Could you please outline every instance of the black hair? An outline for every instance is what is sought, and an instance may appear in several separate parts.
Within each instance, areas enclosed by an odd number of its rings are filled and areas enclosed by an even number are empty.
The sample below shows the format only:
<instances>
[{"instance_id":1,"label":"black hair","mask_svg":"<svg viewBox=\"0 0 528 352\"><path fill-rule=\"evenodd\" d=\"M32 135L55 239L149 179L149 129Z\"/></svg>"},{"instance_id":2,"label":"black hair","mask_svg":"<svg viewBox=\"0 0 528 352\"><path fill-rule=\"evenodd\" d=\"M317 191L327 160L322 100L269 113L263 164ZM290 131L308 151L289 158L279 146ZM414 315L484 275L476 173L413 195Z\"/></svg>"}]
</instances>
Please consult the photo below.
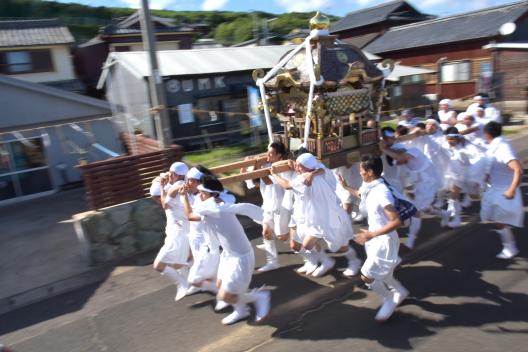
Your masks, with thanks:
<instances>
[{"instance_id":1,"label":"black hair","mask_svg":"<svg viewBox=\"0 0 528 352\"><path fill-rule=\"evenodd\" d=\"M213 176L214 174L206 167L202 165L197 165L193 167L197 168L196 169L205 175L209 175Z\"/></svg>"},{"instance_id":2,"label":"black hair","mask_svg":"<svg viewBox=\"0 0 528 352\"><path fill-rule=\"evenodd\" d=\"M459 130L455 127L451 126L446 129L444 134L446 135L451 134L459 134Z\"/></svg>"},{"instance_id":3,"label":"black hair","mask_svg":"<svg viewBox=\"0 0 528 352\"><path fill-rule=\"evenodd\" d=\"M398 125L400 126L397 126L396 131L400 136L407 135L409 133L409 129L406 127L402 125Z\"/></svg>"},{"instance_id":4,"label":"black hair","mask_svg":"<svg viewBox=\"0 0 528 352\"><path fill-rule=\"evenodd\" d=\"M281 142L279 141L275 141L270 144L269 147L275 150L276 153L281 155L281 159L285 157L287 152L286 149L285 145Z\"/></svg>"},{"instance_id":5,"label":"black hair","mask_svg":"<svg viewBox=\"0 0 528 352\"><path fill-rule=\"evenodd\" d=\"M212 175L204 175L201 181L203 186L206 188L219 193L223 192L224 190L222 183L214 176Z\"/></svg>"},{"instance_id":6,"label":"black hair","mask_svg":"<svg viewBox=\"0 0 528 352\"><path fill-rule=\"evenodd\" d=\"M494 138L498 137L502 135L502 126L500 123L493 121L489 121L484 127L484 132Z\"/></svg>"},{"instance_id":7,"label":"black hair","mask_svg":"<svg viewBox=\"0 0 528 352\"><path fill-rule=\"evenodd\" d=\"M390 132L395 133L395 131L392 127L388 126L381 128L381 133L382 137L385 137L385 132Z\"/></svg>"},{"instance_id":8,"label":"black hair","mask_svg":"<svg viewBox=\"0 0 528 352\"><path fill-rule=\"evenodd\" d=\"M423 131L426 127L425 123L421 122L420 122L416 124L416 127L422 129Z\"/></svg>"},{"instance_id":9,"label":"black hair","mask_svg":"<svg viewBox=\"0 0 528 352\"><path fill-rule=\"evenodd\" d=\"M381 176L383 172L383 163L381 158L376 156L371 155L367 155L361 158L361 167L366 171L372 170L374 174L377 178L381 177Z\"/></svg>"},{"instance_id":10,"label":"black hair","mask_svg":"<svg viewBox=\"0 0 528 352\"><path fill-rule=\"evenodd\" d=\"M309 150L303 147L301 147L296 151L294 153L294 157L295 159L302 154L306 153L310 153Z\"/></svg>"}]
</instances>

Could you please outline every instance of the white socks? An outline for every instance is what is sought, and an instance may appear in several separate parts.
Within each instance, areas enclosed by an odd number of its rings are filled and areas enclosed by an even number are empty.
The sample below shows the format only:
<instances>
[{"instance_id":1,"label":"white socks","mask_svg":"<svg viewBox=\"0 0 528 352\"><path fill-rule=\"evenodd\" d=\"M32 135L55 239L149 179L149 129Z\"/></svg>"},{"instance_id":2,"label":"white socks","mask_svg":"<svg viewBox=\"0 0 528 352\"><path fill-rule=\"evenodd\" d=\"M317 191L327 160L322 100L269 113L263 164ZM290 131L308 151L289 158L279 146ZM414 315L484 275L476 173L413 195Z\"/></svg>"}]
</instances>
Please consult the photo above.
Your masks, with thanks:
<instances>
[{"instance_id":1,"label":"white socks","mask_svg":"<svg viewBox=\"0 0 528 352\"><path fill-rule=\"evenodd\" d=\"M408 248L412 249L414 247L414 243L416 239L417 235L421 228L422 223L422 219L418 217L413 217L412 216L411 221L409 228L409 232L407 240L405 244Z\"/></svg>"},{"instance_id":2,"label":"white socks","mask_svg":"<svg viewBox=\"0 0 528 352\"><path fill-rule=\"evenodd\" d=\"M506 227L502 229L495 230L500 236L502 244L504 245L512 243L515 243L515 241L511 228L507 227Z\"/></svg>"},{"instance_id":3,"label":"white socks","mask_svg":"<svg viewBox=\"0 0 528 352\"><path fill-rule=\"evenodd\" d=\"M271 261L276 262L278 259L278 252L277 252L275 240L269 240L263 239L263 243L265 250L267 254L267 259L269 263Z\"/></svg>"}]
</instances>

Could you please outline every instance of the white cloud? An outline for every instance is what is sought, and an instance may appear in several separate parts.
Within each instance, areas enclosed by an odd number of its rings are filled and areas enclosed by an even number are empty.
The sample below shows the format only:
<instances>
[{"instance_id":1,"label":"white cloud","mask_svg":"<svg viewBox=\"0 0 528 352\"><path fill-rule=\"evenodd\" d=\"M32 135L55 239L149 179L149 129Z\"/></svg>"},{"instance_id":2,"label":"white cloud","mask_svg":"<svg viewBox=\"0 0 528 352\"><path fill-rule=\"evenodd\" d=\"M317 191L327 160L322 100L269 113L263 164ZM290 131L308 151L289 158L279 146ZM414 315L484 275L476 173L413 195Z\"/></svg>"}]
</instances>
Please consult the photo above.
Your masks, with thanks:
<instances>
[{"instance_id":1,"label":"white cloud","mask_svg":"<svg viewBox=\"0 0 528 352\"><path fill-rule=\"evenodd\" d=\"M152 9L160 10L161 9L166 9L170 6L169 5L175 2L175 0L149 0L149 7ZM129 7L134 8L140 8L141 6L141 0L119 0L122 2L128 5Z\"/></svg>"},{"instance_id":2,"label":"white cloud","mask_svg":"<svg viewBox=\"0 0 528 352\"><path fill-rule=\"evenodd\" d=\"M317 10L325 11L332 7L334 0L275 0L278 6L282 7L288 12L305 12Z\"/></svg>"},{"instance_id":3,"label":"white cloud","mask_svg":"<svg viewBox=\"0 0 528 352\"><path fill-rule=\"evenodd\" d=\"M228 0L205 0L201 6L202 10L207 11L213 11L218 10L224 7Z\"/></svg>"}]
</instances>

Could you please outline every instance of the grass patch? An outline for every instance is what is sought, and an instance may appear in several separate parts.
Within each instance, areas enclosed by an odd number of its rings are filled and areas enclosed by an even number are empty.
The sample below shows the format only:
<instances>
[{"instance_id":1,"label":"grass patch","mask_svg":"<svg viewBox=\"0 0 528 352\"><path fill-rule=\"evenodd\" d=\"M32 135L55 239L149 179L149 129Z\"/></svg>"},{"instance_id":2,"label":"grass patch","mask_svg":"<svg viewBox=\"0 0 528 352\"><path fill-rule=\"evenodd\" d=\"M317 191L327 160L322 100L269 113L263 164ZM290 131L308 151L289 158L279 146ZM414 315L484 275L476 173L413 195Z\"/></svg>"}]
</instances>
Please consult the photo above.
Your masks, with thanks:
<instances>
[{"instance_id":1,"label":"grass patch","mask_svg":"<svg viewBox=\"0 0 528 352\"><path fill-rule=\"evenodd\" d=\"M220 165L225 164L239 160L248 155L261 153L265 151L267 144L262 144L258 146L247 145L242 145L228 146L215 148L206 151L188 152L185 153L185 160L193 164L200 164L209 167L219 166Z\"/></svg>"},{"instance_id":2,"label":"grass patch","mask_svg":"<svg viewBox=\"0 0 528 352\"><path fill-rule=\"evenodd\" d=\"M396 128L398 124L398 120L396 119L392 120L391 120L380 122L380 128L389 127L396 129Z\"/></svg>"}]
</instances>

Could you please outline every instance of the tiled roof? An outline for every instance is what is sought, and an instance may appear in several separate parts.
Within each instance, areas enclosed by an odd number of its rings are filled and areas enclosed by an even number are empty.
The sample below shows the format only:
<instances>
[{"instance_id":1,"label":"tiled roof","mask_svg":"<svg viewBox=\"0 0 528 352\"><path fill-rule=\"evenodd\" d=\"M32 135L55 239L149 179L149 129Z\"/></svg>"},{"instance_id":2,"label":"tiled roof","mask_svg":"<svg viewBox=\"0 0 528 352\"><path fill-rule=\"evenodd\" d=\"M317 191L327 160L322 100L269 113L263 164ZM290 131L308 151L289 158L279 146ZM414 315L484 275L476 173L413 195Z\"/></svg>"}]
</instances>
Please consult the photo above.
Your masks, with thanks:
<instances>
[{"instance_id":1,"label":"tiled roof","mask_svg":"<svg viewBox=\"0 0 528 352\"><path fill-rule=\"evenodd\" d=\"M406 1L399 0L395 1L391 1L384 4L356 11L349 13L343 18L330 27L330 33L336 33L342 31L360 27L371 24L384 21L395 11L402 5L407 4Z\"/></svg>"},{"instance_id":2,"label":"tiled roof","mask_svg":"<svg viewBox=\"0 0 528 352\"><path fill-rule=\"evenodd\" d=\"M441 44L458 42L482 38L495 37L499 34L500 27L505 23L514 22L523 15L528 12L528 1L524 1L515 3L462 14L395 27L392 28L384 34L366 46L365 50L375 53L382 53L418 47L423 47Z\"/></svg>"},{"instance_id":3,"label":"tiled roof","mask_svg":"<svg viewBox=\"0 0 528 352\"><path fill-rule=\"evenodd\" d=\"M73 43L74 39L67 27L63 25L56 19L35 19L33 20L18 20L0 21L0 47L23 46L45 45L54 44L66 44Z\"/></svg>"}]
</instances>

